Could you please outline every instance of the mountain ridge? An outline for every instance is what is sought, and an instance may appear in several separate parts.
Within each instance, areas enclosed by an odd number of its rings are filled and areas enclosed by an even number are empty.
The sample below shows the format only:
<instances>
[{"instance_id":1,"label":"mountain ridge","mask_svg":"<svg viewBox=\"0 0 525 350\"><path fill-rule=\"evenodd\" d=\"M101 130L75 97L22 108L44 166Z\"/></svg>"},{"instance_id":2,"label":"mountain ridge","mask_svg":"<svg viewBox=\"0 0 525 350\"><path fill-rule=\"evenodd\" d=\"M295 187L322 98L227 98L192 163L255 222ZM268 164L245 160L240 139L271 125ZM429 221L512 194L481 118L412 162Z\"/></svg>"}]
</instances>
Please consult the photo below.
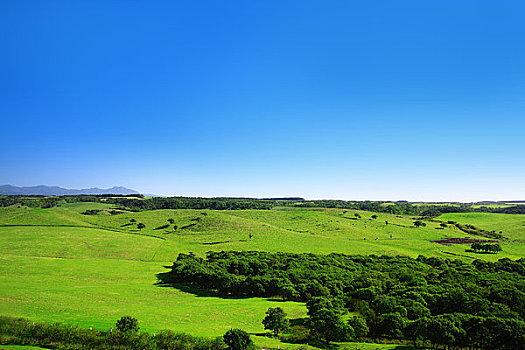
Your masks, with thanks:
<instances>
[{"instance_id":1,"label":"mountain ridge","mask_svg":"<svg viewBox=\"0 0 525 350\"><path fill-rule=\"evenodd\" d=\"M0 195L41 195L50 196L73 195L77 195L84 194L88 195L111 194L125 195L128 194L140 194L139 192L122 186L115 186L105 189L96 187L81 189L69 189L56 186L39 185L22 187L10 185L0 185Z\"/></svg>"}]
</instances>

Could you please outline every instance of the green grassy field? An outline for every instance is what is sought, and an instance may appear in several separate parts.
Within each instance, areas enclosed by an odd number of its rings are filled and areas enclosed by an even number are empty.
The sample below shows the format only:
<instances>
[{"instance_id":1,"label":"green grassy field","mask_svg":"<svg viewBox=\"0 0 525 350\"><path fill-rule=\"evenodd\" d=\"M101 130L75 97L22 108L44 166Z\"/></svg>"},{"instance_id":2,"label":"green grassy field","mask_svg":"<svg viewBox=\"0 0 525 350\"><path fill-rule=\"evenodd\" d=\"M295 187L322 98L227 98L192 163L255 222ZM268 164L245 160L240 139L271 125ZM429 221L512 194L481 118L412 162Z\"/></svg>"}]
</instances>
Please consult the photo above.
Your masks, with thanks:
<instances>
[{"instance_id":1,"label":"green grassy field","mask_svg":"<svg viewBox=\"0 0 525 350\"><path fill-rule=\"evenodd\" d=\"M20 208L16 207L0 208L0 246L3 253L0 259L0 314L23 317L38 321L62 322L103 329L111 328L119 317L128 314L138 318L142 329L149 332L168 329L204 336L219 336L232 327L241 328L253 334L264 332L261 322L268 307L282 306L291 318L305 317L306 307L301 303L273 301L259 298L239 299L218 298L190 290L157 286L155 275L165 270L180 252L193 252L202 255L211 250L252 250L325 253L337 252L351 254L399 254L415 257L419 254L463 259L467 261L477 258L492 260L504 257L517 258L525 256L524 217L519 215L474 213L443 215L441 219L473 224L482 228L500 231L513 240L502 243L503 252L497 255L465 253L465 245L445 246L430 242L436 239L467 236L455 228L438 229L439 223L427 222L427 227L413 228L412 218L377 213L357 212L363 217L357 221L352 210L304 210L295 209L260 211L161 210L111 215L105 211L97 215L81 215L87 209L109 210L111 205L96 203L75 203L49 209ZM294 347L269 337L254 336L257 345L271 347ZM131 219L144 223L147 227L139 231L135 224L129 225ZM166 228L156 229L168 224L168 218L175 221ZM379 346L370 348L392 349L396 347ZM371 219L374 214L379 218Z\"/></svg>"},{"instance_id":2,"label":"green grassy field","mask_svg":"<svg viewBox=\"0 0 525 350\"><path fill-rule=\"evenodd\" d=\"M438 219L443 220L451 220L459 222L463 224L471 224L475 226L486 230L500 232L501 230L504 236L519 243L523 243L525 239L525 215L517 214L507 214L485 213L450 213L441 215Z\"/></svg>"}]
</instances>

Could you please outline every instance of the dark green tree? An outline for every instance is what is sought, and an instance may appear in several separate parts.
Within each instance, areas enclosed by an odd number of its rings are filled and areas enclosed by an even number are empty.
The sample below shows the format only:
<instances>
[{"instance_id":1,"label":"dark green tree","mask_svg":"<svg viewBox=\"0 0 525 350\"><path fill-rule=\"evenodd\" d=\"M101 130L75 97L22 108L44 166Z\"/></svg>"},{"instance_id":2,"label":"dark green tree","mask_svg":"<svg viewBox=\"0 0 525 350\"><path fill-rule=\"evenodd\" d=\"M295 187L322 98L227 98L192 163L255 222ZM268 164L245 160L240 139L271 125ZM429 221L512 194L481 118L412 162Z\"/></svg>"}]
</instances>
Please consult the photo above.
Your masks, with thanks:
<instances>
[{"instance_id":1,"label":"dark green tree","mask_svg":"<svg viewBox=\"0 0 525 350\"><path fill-rule=\"evenodd\" d=\"M354 316L353 318L349 319L348 323L350 327L354 330L355 336L357 338L361 338L365 337L368 333L369 332L369 328L364 317L360 316Z\"/></svg>"},{"instance_id":2,"label":"dark green tree","mask_svg":"<svg viewBox=\"0 0 525 350\"><path fill-rule=\"evenodd\" d=\"M279 307L269 308L266 312L266 316L262 322L265 329L271 330L274 334L276 336L281 332L285 331L289 329L289 321L286 317L286 314L283 309Z\"/></svg>"},{"instance_id":3,"label":"dark green tree","mask_svg":"<svg viewBox=\"0 0 525 350\"><path fill-rule=\"evenodd\" d=\"M399 339L403 337L404 331L406 324L406 319L396 312L382 315L381 314L378 318L376 326L376 330L380 336L383 336L391 338L397 338Z\"/></svg>"},{"instance_id":4,"label":"dark green tree","mask_svg":"<svg viewBox=\"0 0 525 350\"><path fill-rule=\"evenodd\" d=\"M133 332L137 332L140 328L138 324L138 320L137 319L130 316L122 316L121 319L116 322L116 329L124 333Z\"/></svg>"},{"instance_id":5,"label":"dark green tree","mask_svg":"<svg viewBox=\"0 0 525 350\"><path fill-rule=\"evenodd\" d=\"M235 350L245 350L252 347L253 343L248 333L240 329L231 329L225 333L223 337L225 343L228 347L228 349Z\"/></svg>"},{"instance_id":6,"label":"dark green tree","mask_svg":"<svg viewBox=\"0 0 525 350\"><path fill-rule=\"evenodd\" d=\"M321 309L311 315L308 324L312 333L328 343L331 341L347 341L355 338L355 333L353 328L348 324L342 321L340 314L339 314L333 310L325 309Z\"/></svg>"},{"instance_id":7,"label":"dark green tree","mask_svg":"<svg viewBox=\"0 0 525 350\"><path fill-rule=\"evenodd\" d=\"M422 227L426 226L426 224L420 220L417 220L413 222L414 226L417 228L419 228L420 226L424 226Z\"/></svg>"},{"instance_id":8,"label":"dark green tree","mask_svg":"<svg viewBox=\"0 0 525 350\"><path fill-rule=\"evenodd\" d=\"M138 223L137 226L138 229L141 230L147 226L143 223Z\"/></svg>"}]
</instances>

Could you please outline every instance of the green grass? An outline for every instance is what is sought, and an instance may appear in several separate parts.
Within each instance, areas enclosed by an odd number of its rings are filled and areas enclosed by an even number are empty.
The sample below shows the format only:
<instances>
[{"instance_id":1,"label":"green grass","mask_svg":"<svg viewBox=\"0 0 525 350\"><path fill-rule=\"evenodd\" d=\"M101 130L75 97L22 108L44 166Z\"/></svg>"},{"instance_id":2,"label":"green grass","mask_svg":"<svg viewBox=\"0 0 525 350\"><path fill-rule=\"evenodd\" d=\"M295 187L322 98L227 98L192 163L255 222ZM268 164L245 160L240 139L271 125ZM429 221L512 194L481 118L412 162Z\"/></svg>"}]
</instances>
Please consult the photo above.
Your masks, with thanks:
<instances>
[{"instance_id":1,"label":"green grass","mask_svg":"<svg viewBox=\"0 0 525 350\"><path fill-rule=\"evenodd\" d=\"M438 223L427 221L427 227L414 228L412 218L377 213L359 212L362 218L354 221L356 211L346 210L293 209L264 211L161 210L113 215L105 212L100 215L81 215L87 209L110 210L111 205L99 203L73 203L50 209L0 208L0 247L3 253L0 259L0 314L27 318L37 321L61 322L107 330L124 314L139 318L142 329L149 332L170 329L200 336L219 336L232 327L241 328L253 334L264 332L261 322L268 307L282 306L291 318L304 317L307 308L301 303L271 301L260 298L238 299L217 298L191 290L157 286L155 274L166 271L163 266L170 265L178 253L191 251L201 255L210 250L252 250L325 253L337 252L351 254L399 254L415 257L419 255L459 258L468 261L477 258L492 260L504 257L518 258L525 256L524 216L516 215L476 213L443 215L441 219L473 224L478 227L502 232L513 240L503 243L503 252L497 255L465 253L466 245L442 246L430 241L447 237L467 237L454 228L438 229ZM255 336L256 345L270 347L295 347L272 338ZM351 349L355 346L364 349L395 349L393 345L362 345L352 343L343 345ZM131 219L145 223L146 229L138 230L135 225L127 225ZM171 217L178 228L154 229L167 224ZM370 219L374 214L379 216L375 221Z\"/></svg>"},{"instance_id":2,"label":"green grass","mask_svg":"<svg viewBox=\"0 0 525 350\"><path fill-rule=\"evenodd\" d=\"M463 224L471 224L475 226L486 230L499 232L501 231L504 236L509 238L512 240L517 240L523 242L525 239L525 215L519 214L508 214L486 213L450 213L439 216L438 219L443 220L450 220L459 222Z\"/></svg>"},{"instance_id":3,"label":"green grass","mask_svg":"<svg viewBox=\"0 0 525 350\"><path fill-rule=\"evenodd\" d=\"M122 315L132 315L139 319L142 330L152 332L162 329L170 329L202 336L215 336L223 334L231 327L239 327L251 332L264 332L261 322L268 307L282 306L292 317L303 317L305 312L305 306L301 303L270 301L262 298L228 299L193 293L169 287L160 287L156 285L155 274L164 271L160 264L136 261L109 259L71 259L11 257L0 259L0 274L3 278L0 293L2 315L14 315L37 321L60 322L100 329L110 329Z\"/></svg>"}]
</instances>

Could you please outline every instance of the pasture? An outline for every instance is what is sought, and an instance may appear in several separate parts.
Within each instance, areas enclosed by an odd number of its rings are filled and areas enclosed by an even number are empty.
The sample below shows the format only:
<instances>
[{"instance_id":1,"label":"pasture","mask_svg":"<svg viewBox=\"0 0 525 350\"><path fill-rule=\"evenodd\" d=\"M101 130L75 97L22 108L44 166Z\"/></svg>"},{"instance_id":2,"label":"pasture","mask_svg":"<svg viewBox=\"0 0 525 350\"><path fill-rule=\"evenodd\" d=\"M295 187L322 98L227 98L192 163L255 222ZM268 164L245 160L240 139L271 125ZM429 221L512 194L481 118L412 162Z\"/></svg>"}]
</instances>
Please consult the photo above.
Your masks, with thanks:
<instances>
[{"instance_id":1,"label":"pasture","mask_svg":"<svg viewBox=\"0 0 525 350\"><path fill-rule=\"evenodd\" d=\"M209 210L161 210L110 214L111 205L100 203L62 203L58 208L42 209L12 206L0 209L0 244L3 254L0 258L0 314L23 317L38 321L61 322L109 330L122 315L131 315L139 319L142 330L150 332L167 329L210 337L222 335L230 328L241 328L253 334L257 345L271 347L294 347L274 339L258 335L264 332L261 322L268 307L281 306L291 318L305 317L305 304L256 298L240 299L214 297L198 291L158 286L155 274L164 272L179 253L193 252L199 256L210 250L252 250L293 252L406 255L413 257L420 255L454 258L470 261L477 258L491 260L507 257L514 259L525 256L524 218L520 215L474 213L442 215L439 219L455 221L501 232L511 240L501 243L503 250L499 255L465 253L466 245L440 245L431 241L454 237L470 237L452 226L441 228L439 222L427 221L425 227L415 228L411 217L349 210L323 209L295 209L215 211ZM84 215L85 210L102 210L96 215ZM146 227L139 230L136 223L143 223ZM376 346L385 350L395 347Z\"/></svg>"}]
</instances>

